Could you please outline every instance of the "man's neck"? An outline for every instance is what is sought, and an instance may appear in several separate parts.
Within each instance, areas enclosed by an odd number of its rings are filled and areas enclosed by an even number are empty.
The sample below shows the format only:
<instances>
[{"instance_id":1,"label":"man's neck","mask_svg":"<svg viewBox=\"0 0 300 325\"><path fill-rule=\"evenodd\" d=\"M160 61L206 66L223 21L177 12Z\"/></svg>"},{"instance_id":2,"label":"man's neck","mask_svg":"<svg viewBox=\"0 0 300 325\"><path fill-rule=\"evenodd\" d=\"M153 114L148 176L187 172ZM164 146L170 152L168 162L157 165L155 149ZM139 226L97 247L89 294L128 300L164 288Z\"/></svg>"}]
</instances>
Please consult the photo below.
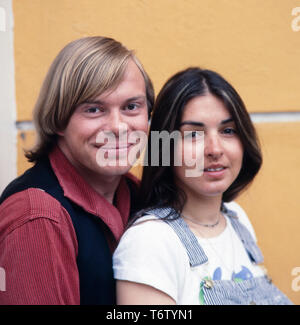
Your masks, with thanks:
<instances>
[{"instance_id":1,"label":"man's neck","mask_svg":"<svg viewBox=\"0 0 300 325\"><path fill-rule=\"evenodd\" d=\"M78 171L88 184L98 193L102 196L109 202L113 204L113 199L121 179L121 175L104 177L101 175L95 178L95 175L88 175L88 173L80 171Z\"/></svg>"},{"instance_id":2,"label":"man's neck","mask_svg":"<svg viewBox=\"0 0 300 325\"><path fill-rule=\"evenodd\" d=\"M95 172L90 170L84 166L80 164L75 160L72 157L66 149L58 142L58 146L63 153L67 159L86 182L98 193L105 198L108 202L113 203L114 196L120 182L122 175L108 175L98 174Z\"/></svg>"}]
</instances>

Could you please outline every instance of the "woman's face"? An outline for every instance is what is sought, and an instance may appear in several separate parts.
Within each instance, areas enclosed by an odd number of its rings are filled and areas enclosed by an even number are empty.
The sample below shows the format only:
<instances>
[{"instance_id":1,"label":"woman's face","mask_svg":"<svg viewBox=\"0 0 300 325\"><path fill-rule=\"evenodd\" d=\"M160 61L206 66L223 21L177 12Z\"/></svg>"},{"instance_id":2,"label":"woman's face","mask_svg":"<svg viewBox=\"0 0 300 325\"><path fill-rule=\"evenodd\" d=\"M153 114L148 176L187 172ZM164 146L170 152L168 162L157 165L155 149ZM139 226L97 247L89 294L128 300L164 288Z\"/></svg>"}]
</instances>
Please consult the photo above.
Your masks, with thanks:
<instances>
[{"instance_id":1,"label":"woman's face","mask_svg":"<svg viewBox=\"0 0 300 325\"><path fill-rule=\"evenodd\" d=\"M220 99L208 93L203 96L198 96L190 100L185 106L180 127L181 135L181 139L177 141L175 152L175 160L178 154L182 161L182 165L174 167L175 180L178 186L185 192L187 196L191 195L201 197L221 196L227 190L237 177L241 169L243 157L243 147L239 137L236 132L236 126L229 112ZM189 177L187 171L191 168L186 158L187 156L195 158L196 152L196 148L201 148L200 152L203 163L203 166L197 176Z\"/></svg>"}]
</instances>

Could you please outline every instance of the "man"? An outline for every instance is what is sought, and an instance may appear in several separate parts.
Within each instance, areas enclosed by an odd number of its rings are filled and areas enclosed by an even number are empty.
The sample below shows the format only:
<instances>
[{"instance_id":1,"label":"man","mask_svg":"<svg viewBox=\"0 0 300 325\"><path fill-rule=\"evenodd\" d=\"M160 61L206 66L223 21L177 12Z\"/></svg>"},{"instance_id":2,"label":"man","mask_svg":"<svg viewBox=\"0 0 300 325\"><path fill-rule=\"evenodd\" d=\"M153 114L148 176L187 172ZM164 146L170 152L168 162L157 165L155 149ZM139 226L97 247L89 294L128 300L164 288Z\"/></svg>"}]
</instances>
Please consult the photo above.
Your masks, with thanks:
<instances>
[{"instance_id":1,"label":"man","mask_svg":"<svg viewBox=\"0 0 300 325\"><path fill-rule=\"evenodd\" d=\"M38 139L36 146L25 154L35 165L9 185L2 194L0 201L0 266L6 271L6 292L0 292L0 304L115 304L115 286L112 270L112 254L126 226L130 212L130 207L138 181L131 175L127 173L131 167L128 157L134 145L127 140L133 132L147 132L149 114L153 106L154 96L152 84L135 55L121 44L113 39L102 37L88 37L71 42L58 55L52 63L41 89L34 111L34 118Z\"/></svg>"}]
</instances>

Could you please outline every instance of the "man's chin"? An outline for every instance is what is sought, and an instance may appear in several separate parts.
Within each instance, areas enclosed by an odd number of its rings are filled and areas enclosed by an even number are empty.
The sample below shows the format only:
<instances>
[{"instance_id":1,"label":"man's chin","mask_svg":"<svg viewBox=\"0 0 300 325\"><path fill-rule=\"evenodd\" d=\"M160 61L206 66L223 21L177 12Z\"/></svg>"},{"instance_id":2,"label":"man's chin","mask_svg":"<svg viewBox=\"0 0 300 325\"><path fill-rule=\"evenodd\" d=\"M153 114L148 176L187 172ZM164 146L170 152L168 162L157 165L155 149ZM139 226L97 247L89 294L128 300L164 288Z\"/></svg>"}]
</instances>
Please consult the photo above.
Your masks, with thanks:
<instances>
[{"instance_id":1,"label":"man's chin","mask_svg":"<svg viewBox=\"0 0 300 325\"><path fill-rule=\"evenodd\" d=\"M104 176L121 176L127 173L132 167L131 165L128 165L124 166L112 166L98 167L99 173L100 174Z\"/></svg>"}]
</instances>

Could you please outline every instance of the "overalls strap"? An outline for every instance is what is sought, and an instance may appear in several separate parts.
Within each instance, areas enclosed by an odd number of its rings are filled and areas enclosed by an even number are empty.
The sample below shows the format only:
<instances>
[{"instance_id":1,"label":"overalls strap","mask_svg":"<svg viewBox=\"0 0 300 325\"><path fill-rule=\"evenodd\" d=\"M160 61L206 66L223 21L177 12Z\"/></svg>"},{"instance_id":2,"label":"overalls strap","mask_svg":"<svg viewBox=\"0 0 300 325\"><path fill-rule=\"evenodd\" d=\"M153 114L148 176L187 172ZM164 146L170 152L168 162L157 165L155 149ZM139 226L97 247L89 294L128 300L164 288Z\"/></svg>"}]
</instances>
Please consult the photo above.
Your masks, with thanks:
<instances>
[{"instance_id":1,"label":"overalls strap","mask_svg":"<svg viewBox=\"0 0 300 325\"><path fill-rule=\"evenodd\" d=\"M242 242L250 258L253 263L258 264L262 263L264 259L261 251L257 245L253 237L245 225L242 224L239 220L236 212L232 210L229 210L223 203L222 208L222 212L226 214L230 219L232 225Z\"/></svg>"},{"instance_id":2,"label":"overalls strap","mask_svg":"<svg viewBox=\"0 0 300 325\"><path fill-rule=\"evenodd\" d=\"M196 237L190 229L184 219L179 216L178 212L170 207L162 208L153 209L147 212L148 215L154 215L168 224L175 232L179 238L185 248L188 255L191 267L197 266L208 262L208 259L204 251L198 241ZM249 231L238 219L237 214L233 211L226 208L224 204L222 206L222 212L226 214L229 218L234 229L241 240L251 260L256 264L263 262L263 256L259 248L256 244L254 239Z\"/></svg>"}]
</instances>

